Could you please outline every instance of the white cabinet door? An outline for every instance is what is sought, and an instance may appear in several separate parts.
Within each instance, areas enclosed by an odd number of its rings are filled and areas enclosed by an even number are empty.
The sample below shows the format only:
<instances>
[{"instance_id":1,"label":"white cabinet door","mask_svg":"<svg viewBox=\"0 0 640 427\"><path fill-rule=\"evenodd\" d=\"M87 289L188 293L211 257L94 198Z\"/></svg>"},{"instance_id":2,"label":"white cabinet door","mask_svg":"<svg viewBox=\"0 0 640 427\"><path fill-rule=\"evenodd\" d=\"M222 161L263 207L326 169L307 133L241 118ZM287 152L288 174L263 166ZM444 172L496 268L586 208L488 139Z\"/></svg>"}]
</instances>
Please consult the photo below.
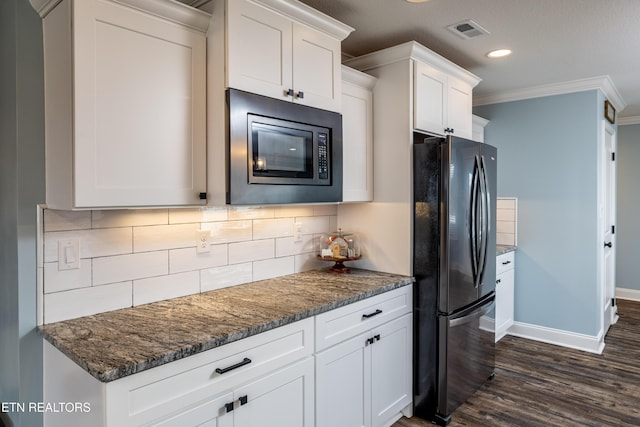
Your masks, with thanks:
<instances>
[{"instance_id":1,"label":"white cabinet door","mask_svg":"<svg viewBox=\"0 0 640 427\"><path fill-rule=\"evenodd\" d=\"M291 366L266 376L254 382L239 388L235 392L234 427L262 427L267 426L290 427L312 427L314 423L314 359L310 357Z\"/></svg>"},{"instance_id":2,"label":"white cabinet door","mask_svg":"<svg viewBox=\"0 0 640 427\"><path fill-rule=\"evenodd\" d=\"M370 372L371 380L371 392L372 426L383 426L396 414L412 402L412 315L408 314L373 330L375 342L369 346L371 354Z\"/></svg>"},{"instance_id":3,"label":"white cabinet door","mask_svg":"<svg viewBox=\"0 0 640 427\"><path fill-rule=\"evenodd\" d=\"M365 345L370 335L362 334L340 344L334 346L316 355L316 426L323 426L360 427L369 426L371 421L369 401L370 397L370 378L368 374L370 370L366 355L368 350Z\"/></svg>"},{"instance_id":4,"label":"white cabinet door","mask_svg":"<svg viewBox=\"0 0 640 427\"><path fill-rule=\"evenodd\" d=\"M154 427L233 427L233 414L227 413L225 405L233 400L233 394L230 392L205 402L176 415L159 422L150 424Z\"/></svg>"},{"instance_id":5,"label":"white cabinet door","mask_svg":"<svg viewBox=\"0 0 640 427\"><path fill-rule=\"evenodd\" d=\"M341 44L339 40L307 26L300 24L285 16L258 4L244 0L229 0L227 15L227 60L227 86L279 99L287 100L327 110L340 111L341 99Z\"/></svg>"},{"instance_id":6,"label":"white cabinet door","mask_svg":"<svg viewBox=\"0 0 640 427\"><path fill-rule=\"evenodd\" d=\"M198 196L206 190L205 129L205 34L115 2L91 0L76 2L64 0L43 18L45 76L45 116L47 203L50 208L63 209L101 207L195 205L205 203ZM191 11L180 10L186 19Z\"/></svg>"},{"instance_id":7,"label":"white cabinet door","mask_svg":"<svg viewBox=\"0 0 640 427\"><path fill-rule=\"evenodd\" d=\"M416 61L414 75L414 125L416 129L440 135L448 134L468 139L472 139L472 86L460 79L450 76L427 64Z\"/></svg>"},{"instance_id":8,"label":"white cabinet door","mask_svg":"<svg viewBox=\"0 0 640 427\"><path fill-rule=\"evenodd\" d=\"M203 204L198 195L206 190L205 136L205 89L206 55L204 34L157 18L144 12L109 1L87 0L72 2L73 48L74 161L75 207L99 207Z\"/></svg>"},{"instance_id":9,"label":"white cabinet door","mask_svg":"<svg viewBox=\"0 0 640 427\"><path fill-rule=\"evenodd\" d=\"M447 126L451 131L452 135L463 138L472 139L472 87L463 81L452 77L448 77L447 84L448 95L447 96Z\"/></svg>"},{"instance_id":10,"label":"white cabinet door","mask_svg":"<svg viewBox=\"0 0 640 427\"><path fill-rule=\"evenodd\" d=\"M414 83L414 127L415 129L442 135L447 125L447 75L444 73L426 64L417 61L415 62Z\"/></svg>"},{"instance_id":11,"label":"white cabinet door","mask_svg":"<svg viewBox=\"0 0 640 427\"><path fill-rule=\"evenodd\" d=\"M341 103L341 45L340 41L303 25L293 23L293 79L294 101L302 104L333 111L340 111Z\"/></svg>"},{"instance_id":12,"label":"white cabinet door","mask_svg":"<svg viewBox=\"0 0 640 427\"><path fill-rule=\"evenodd\" d=\"M293 89L292 82L292 30L292 24L291 20L270 10L251 2L243 0L233 0L227 2L228 6L227 15L227 62L227 86L275 98L289 100L293 98L288 94L288 89Z\"/></svg>"},{"instance_id":13,"label":"white cabinet door","mask_svg":"<svg viewBox=\"0 0 640 427\"><path fill-rule=\"evenodd\" d=\"M515 276L515 262L514 251L497 256L496 269L497 273L496 280L496 294L495 317L495 336L496 342L506 335L509 329L514 324L514 298Z\"/></svg>"},{"instance_id":14,"label":"white cabinet door","mask_svg":"<svg viewBox=\"0 0 640 427\"><path fill-rule=\"evenodd\" d=\"M358 201L373 201L373 95L371 87L375 84L375 78L353 70L343 67L342 98L343 130L343 202ZM369 87L355 82L359 79L367 79ZM353 78L348 77L354 73L358 74Z\"/></svg>"}]
</instances>

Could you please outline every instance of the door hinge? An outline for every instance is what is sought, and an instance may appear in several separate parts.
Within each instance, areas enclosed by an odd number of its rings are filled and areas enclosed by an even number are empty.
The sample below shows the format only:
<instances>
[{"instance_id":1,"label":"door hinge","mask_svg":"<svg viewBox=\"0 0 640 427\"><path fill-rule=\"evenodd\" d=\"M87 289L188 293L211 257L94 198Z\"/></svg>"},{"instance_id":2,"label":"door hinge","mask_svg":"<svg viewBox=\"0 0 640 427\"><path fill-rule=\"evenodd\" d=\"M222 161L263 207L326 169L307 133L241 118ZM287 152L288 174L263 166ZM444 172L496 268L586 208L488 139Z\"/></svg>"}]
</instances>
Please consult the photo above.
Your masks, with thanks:
<instances>
[{"instance_id":1,"label":"door hinge","mask_svg":"<svg viewBox=\"0 0 640 427\"><path fill-rule=\"evenodd\" d=\"M614 234L615 234L615 225L611 225L611 233Z\"/></svg>"},{"instance_id":2,"label":"door hinge","mask_svg":"<svg viewBox=\"0 0 640 427\"><path fill-rule=\"evenodd\" d=\"M611 306L614 307L616 306L616 300L617 299L613 298L611 300Z\"/></svg>"},{"instance_id":3,"label":"door hinge","mask_svg":"<svg viewBox=\"0 0 640 427\"><path fill-rule=\"evenodd\" d=\"M615 161L615 152L612 152L611 155L611 160L614 161Z\"/></svg>"}]
</instances>

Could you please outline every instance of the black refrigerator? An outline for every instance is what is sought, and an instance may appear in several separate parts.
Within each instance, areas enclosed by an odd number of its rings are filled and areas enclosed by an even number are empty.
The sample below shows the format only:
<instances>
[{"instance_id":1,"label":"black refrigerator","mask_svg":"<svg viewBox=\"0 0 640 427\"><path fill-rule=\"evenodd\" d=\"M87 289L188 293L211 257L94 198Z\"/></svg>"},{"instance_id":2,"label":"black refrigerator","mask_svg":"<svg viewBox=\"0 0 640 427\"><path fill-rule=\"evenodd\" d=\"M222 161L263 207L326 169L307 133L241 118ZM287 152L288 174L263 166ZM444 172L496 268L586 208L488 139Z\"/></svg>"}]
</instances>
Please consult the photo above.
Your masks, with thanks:
<instances>
[{"instance_id":1,"label":"black refrigerator","mask_svg":"<svg viewBox=\"0 0 640 427\"><path fill-rule=\"evenodd\" d=\"M414 197L414 227L413 270L416 281L414 290L414 414L444 426L450 421L452 412L477 390L486 380L493 377L495 362L495 335L487 326L487 316L494 310L496 273L495 254L496 171L497 149L489 145L451 136L440 138L414 133L413 155Z\"/></svg>"}]
</instances>

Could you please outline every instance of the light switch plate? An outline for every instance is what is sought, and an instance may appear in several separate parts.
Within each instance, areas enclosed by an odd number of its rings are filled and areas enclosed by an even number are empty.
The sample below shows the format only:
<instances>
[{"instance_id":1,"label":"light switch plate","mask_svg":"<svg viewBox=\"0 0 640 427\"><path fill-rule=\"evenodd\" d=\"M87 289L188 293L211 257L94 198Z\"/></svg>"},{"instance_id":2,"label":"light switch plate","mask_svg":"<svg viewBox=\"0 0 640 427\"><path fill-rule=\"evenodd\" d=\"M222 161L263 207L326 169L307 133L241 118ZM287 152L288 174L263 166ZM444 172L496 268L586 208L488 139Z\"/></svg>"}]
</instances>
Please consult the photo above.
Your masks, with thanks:
<instances>
[{"instance_id":1,"label":"light switch plate","mask_svg":"<svg viewBox=\"0 0 640 427\"><path fill-rule=\"evenodd\" d=\"M303 224L301 223L294 223L293 235L294 237L294 243L298 243L302 242L302 232Z\"/></svg>"},{"instance_id":2,"label":"light switch plate","mask_svg":"<svg viewBox=\"0 0 640 427\"><path fill-rule=\"evenodd\" d=\"M61 271L66 270L79 269L80 255L80 241L77 239L65 239L63 240L58 240L58 270Z\"/></svg>"},{"instance_id":3,"label":"light switch plate","mask_svg":"<svg viewBox=\"0 0 640 427\"><path fill-rule=\"evenodd\" d=\"M210 230L197 230L196 249L196 253L206 253L210 252L211 238L211 234Z\"/></svg>"}]
</instances>

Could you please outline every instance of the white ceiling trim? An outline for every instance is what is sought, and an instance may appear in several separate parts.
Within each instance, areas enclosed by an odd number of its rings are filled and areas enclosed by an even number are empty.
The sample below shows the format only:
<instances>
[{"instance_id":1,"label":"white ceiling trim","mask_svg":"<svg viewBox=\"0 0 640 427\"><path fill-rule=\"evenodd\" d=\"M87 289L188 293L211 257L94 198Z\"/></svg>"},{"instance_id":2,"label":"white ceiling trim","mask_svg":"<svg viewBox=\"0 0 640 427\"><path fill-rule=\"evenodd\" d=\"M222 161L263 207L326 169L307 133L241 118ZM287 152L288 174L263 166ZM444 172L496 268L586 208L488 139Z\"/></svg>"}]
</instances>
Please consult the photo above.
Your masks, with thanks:
<instances>
[{"instance_id":1,"label":"white ceiling trim","mask_svg":"<svg viewBox=\"0 0 640 427\"><path fill-rule=\"evenodd\" d=\"M549 96L579 92L600 89L618 112L622 111L626 106L625 102L609 76L599 76L597 77L589 78L532 87L506 91L486 96L474 96L473 106L477 106L530 99Z\"/></svg>"}]
</instances>

